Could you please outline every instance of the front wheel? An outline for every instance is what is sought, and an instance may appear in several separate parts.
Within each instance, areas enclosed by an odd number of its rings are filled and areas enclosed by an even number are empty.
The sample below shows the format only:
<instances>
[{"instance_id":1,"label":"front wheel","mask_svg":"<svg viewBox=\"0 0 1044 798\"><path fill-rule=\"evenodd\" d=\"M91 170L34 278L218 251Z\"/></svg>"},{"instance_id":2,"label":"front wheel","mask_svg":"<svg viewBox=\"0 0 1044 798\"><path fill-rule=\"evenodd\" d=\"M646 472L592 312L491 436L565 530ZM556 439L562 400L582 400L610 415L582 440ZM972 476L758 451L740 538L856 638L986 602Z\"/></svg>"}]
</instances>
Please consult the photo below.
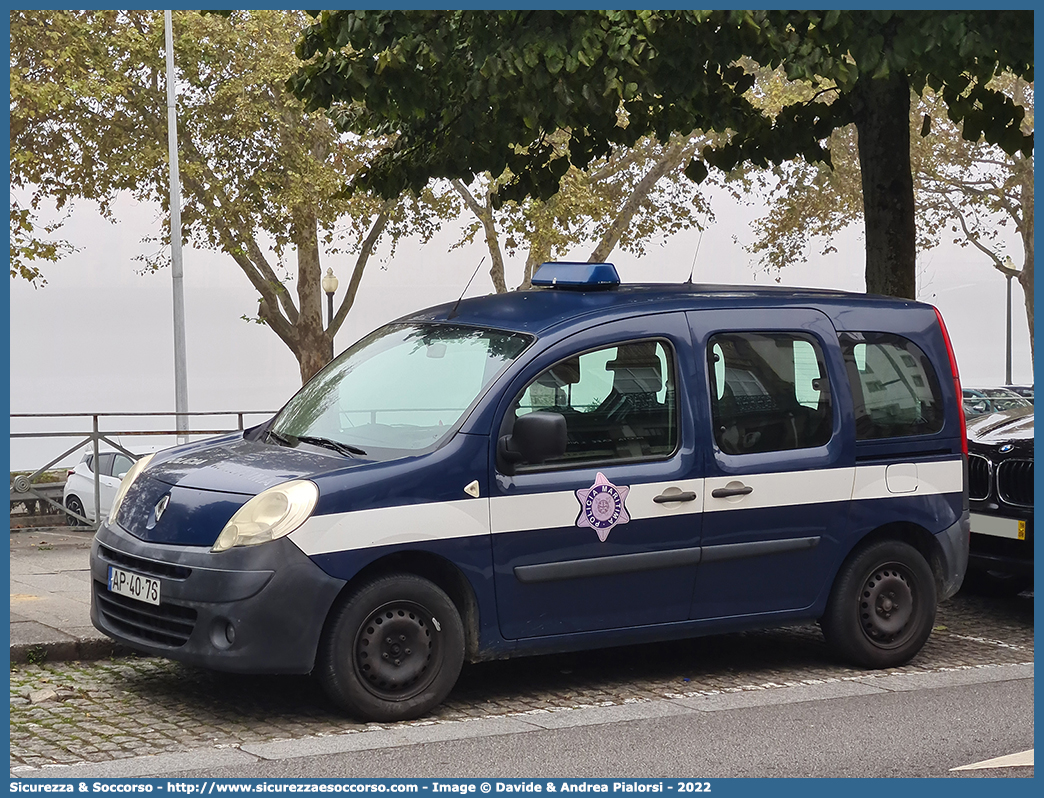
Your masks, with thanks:
<instances>
[{"instance_id":1,"label":"front wheel","mask_svg":"<svg viewBox=\"0 0 1044 798\"><path fill-rule=\"evenodd\" d=\"M850 557L842 567L835 581L822 622L823 632L829 644L844 658L860 666L875 668L895 667L906 663L920 651L930 634L936 613L937 597L933 572L921 553L907 543L889 540L870 544Z\"/></svg>"},{"instance_id":2,"label":"front wheel","mask_svg":"<svg viewBox=\"0 0 1044 798\"><path fill-rule=\"evenodd\" d=\"M353 715L364 720L386 722L411 719L421 716L443 701L455 684L464 660L464 633L459 613L447 594L430 581L411 574L397 574L380 577L362 585L335 606L328 621L317 659L317 674L324 689L333 702Z\"/></svg>"}]
</instances>

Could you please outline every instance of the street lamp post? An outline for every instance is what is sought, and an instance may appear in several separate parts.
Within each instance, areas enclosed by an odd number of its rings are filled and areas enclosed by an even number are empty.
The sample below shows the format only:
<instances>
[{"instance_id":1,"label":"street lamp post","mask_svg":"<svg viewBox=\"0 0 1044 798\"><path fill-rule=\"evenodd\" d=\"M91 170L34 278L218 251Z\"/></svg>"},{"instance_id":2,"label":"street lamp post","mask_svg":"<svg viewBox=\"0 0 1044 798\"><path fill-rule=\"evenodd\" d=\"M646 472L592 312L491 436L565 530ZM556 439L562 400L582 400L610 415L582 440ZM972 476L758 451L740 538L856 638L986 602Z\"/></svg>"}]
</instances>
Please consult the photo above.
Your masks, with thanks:
<instances>
[{"instance_id":1,"label":"street lamp post","mask_svg":"<svg viewBox=\"0 0 1044 798\"><path fill-rule=\"evenodd\" d=\"M188 398L186 354L184 292L180 182L179 178L176 112L176 96L171 11L164 11L165 37L168 144L170 167L170 228L173 299L175 396L176 426L179 444L188 442Z\"/></svg>"},{"instance_id":2,"label":"street lamp post","mask_svg":"<svg viewBox=\"0 0 1044 798\"><path fill-rule=\"evenodd\" d=\"M1007 282L1006 309L1006 338L1005 361L1005 385L1012 385L1012 282L1013 274L1006 274Z\"/></svg>"},{"instance_id":3,"label":"street lamp post","mask_svg":"<svg viewBox=\"0 0 1044 798\"><path fill-rule=\"evenodd\" d=\"M321 282L322 290L326 293L328 300L328 328L332 324L333 312L333 303L334 295L338 287L339 282L333 272L332 268L328 268L326 275L322 278Z\"/></svg>"}]
</instances>

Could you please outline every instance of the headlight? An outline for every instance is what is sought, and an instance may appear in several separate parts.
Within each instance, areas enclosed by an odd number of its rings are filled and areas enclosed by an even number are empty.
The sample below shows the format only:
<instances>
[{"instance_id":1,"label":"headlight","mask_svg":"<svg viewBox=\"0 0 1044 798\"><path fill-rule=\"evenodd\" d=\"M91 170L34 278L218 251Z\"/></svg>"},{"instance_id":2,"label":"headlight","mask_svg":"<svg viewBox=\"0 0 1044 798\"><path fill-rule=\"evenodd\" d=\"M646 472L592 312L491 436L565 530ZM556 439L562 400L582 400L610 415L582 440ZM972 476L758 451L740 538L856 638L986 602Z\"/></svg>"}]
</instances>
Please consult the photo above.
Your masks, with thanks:
<instances>
[{"instance_id":1,"label":"headlight","mask_svg":"<svg viewBox=\"0 0 1044 798\"><path fill-rule=\"evenodd\" d=\"M212 548L212 552L220 552L236 546L256 545L283 537L296 529L311 515L319 496L318 488L314 483L304 480L295 480L273 487L253 497L236 512L221 532Z\"/></svg>"},{"instance_id":2,"label":"headlight","mask_svg":"<svg viewBox=\"0 0 1044 798\"><path fill-rule=\"evenodd\" d=\"M123 501L130 487L135 480L145 469L148 464L154 456L154 453L144 456L136 461L123 478L117 491L108 516L107 522L110 526L114 524L117 515Z\"/></svg>"}]
</instances>

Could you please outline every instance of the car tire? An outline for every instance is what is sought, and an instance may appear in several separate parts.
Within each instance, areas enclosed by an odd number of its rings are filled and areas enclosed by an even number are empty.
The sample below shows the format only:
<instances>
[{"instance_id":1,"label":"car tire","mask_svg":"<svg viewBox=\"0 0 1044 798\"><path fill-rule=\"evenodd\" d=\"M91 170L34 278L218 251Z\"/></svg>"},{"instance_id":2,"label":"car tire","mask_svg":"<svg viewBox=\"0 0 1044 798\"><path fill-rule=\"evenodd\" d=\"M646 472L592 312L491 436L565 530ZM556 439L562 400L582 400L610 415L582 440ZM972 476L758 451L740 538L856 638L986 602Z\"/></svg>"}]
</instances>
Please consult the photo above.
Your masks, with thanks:
<instances>
[{"instance_id":1,"label":"car tire","mask_svg":"<svg viewBox=\"0 0 1044 798\"><path fill-rule=\"evenodd\" d=\"M821 624L826 640L843 659L860 666L874 668L895 667L906 663L920 651L931 632L936 613L937 597L934 575L923 555L912 546L900 541L886 540L872 543L857 549L843 564L835 580Z\"/></svg>"},{"instance_id":2,"label":"car tire","mask_svg":"<svg viewBox=\"0 0 1044 798\"><path fill-rule=\"evenodd\" d=\"M464 631L459 613L449 596L432 582L412 574L393 574L377 578L362 585L335 604L328 619L317 657L316 673L326 693L335 704L357 718L368 721L389 722L421 717L444 700L456 682L464 660Z\"/></svg>"},{"instance_id":3,"label":"car tire","mask_svg":"<svg viewBox=\"0 0 1044 798\"><path fill-rule=\"evenodd\" d=\"M71 495L66 498L65 503L66 508L70 511L86 517L85 510L81 501L76 495ZM67 522L70 528L86 524L81 519L71 515L67 515Z\"/></svg>"}]
</instances>

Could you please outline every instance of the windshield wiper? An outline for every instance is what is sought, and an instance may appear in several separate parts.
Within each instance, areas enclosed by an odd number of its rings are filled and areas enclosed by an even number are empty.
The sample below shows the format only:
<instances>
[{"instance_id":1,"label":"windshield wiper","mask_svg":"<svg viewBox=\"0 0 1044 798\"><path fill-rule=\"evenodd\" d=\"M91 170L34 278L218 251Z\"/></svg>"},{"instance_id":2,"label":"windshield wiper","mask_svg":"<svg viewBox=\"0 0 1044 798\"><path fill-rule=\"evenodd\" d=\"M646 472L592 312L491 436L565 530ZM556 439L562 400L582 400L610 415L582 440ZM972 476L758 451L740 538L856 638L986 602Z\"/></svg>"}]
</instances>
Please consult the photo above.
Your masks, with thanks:
<instances>
[{"instance_id":1,"label":"windshield wiper","mask_svg":"<svg viewBox=\"0 0 1044 798\"><path fill-rule=\"evenodd\" d=\"M312 444L331 449L341 454L351 457L358 455L367 455L363 449L336 441L325 437L305 436L298 436L297 440L301 442Z\"/></svg>"},{"instance_id":2,"label":"windshield wiper","mask_svg":"<svg viewBox=\"0 0 1044 798\"><path fill-rule=\"evenodd\" d=\"M293 447L294 443L294 440L282 434L269 429L267 432L267 438L270 440L274 440L278 443L285 446Z\"/></svg>"}]
</instances>

